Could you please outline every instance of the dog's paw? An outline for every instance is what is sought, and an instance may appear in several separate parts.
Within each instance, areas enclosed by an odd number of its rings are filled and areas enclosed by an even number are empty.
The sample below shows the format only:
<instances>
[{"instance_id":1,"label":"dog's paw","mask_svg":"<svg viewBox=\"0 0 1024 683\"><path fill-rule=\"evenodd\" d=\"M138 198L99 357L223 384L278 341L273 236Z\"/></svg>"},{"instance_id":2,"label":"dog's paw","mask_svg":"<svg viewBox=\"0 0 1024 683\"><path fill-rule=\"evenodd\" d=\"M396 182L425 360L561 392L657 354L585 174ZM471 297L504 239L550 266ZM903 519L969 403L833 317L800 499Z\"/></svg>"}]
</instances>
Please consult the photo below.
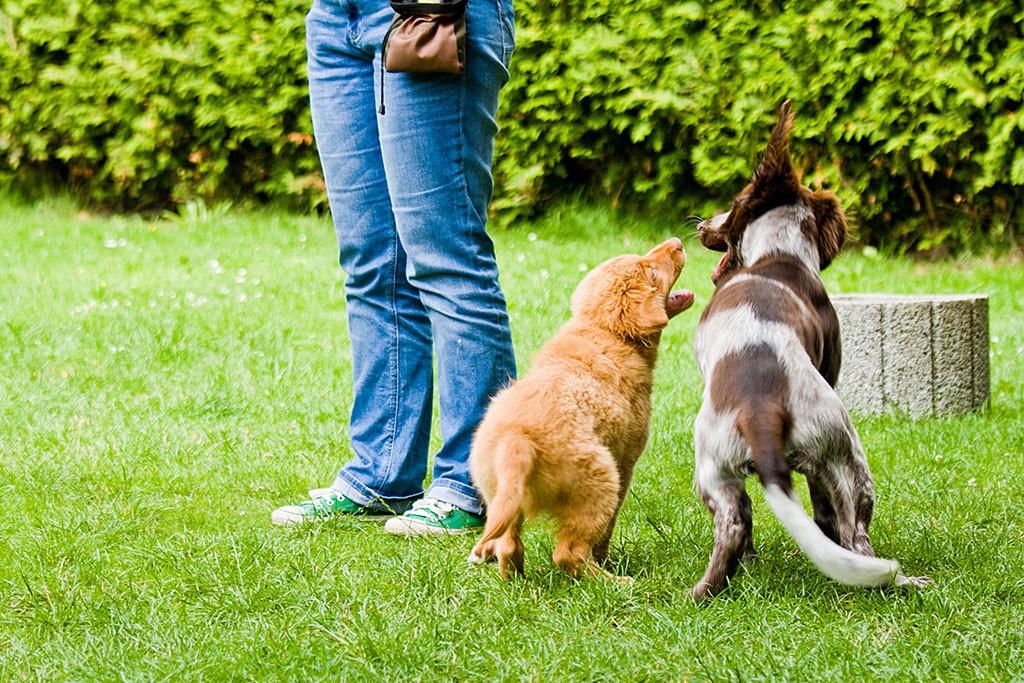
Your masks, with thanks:
<instances>
[{"instance_id":1,"label":"dog's paw","mask_svg":"<svg viewBox=\"0 0 1024 683\"><path fill-rule=\"evenodd\" d=\"M692 591L692 595L695 602L699 604L706 603L713 597L713 592L710 590L710 586L703 581L695 585Z\"/></svg>"},{"instance_id":2,"label":"dog's paw","mask_svg":"<svg viewBox=\"0 0 1024 683\"><path fill-rule=\"evenodd\" d=\"M470 565L477 566L482 566L488 563L495 562L497 559L493 553L481 552L474 548L468 556L467 560Z\"/></svg>"},{"instance_id":3,"label":"dog's paw","mask_svg":"<svg viewBox=\"0 0 1024 683\"><path fill-rule=\"evenodd\" d=\"M467 559L470 565L480 566L490 562L495 562L497 559L493 540L485 543L478 543L472 550Z\"/></svg>"},{"instance_id":4,"label":"dog's paw","mask_svg":"<svg viewBox=\"0 0 1024 683\"><path fill-rule=\"evenodd\" d=\"M923 588L935 585L935 582L926 576L912 577L908 577L901 574L897 574L893 582L894 587Z\"/></svg>"}]
</instances>

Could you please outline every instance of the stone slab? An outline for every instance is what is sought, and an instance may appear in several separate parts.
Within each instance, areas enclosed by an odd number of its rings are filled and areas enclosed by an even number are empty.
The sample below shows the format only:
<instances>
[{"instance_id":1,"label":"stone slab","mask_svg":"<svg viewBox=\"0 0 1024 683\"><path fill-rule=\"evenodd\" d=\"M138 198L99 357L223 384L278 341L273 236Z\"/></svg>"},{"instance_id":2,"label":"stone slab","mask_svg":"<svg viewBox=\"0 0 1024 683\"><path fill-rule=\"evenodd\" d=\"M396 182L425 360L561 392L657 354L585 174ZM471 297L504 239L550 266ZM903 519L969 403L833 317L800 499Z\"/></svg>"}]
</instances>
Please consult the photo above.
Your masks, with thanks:
<instances>
[{"instance_id":1,"label":"stone slab","mask_svg":"<svg viewBox=\"0 0 1024 683\"><path fill-rule=\"evenodd\" d=\"M899 295L870 293L834 295L832 300L839 317L843 349L843 362L837 388L848 408L859 412L878 413L893 409L917 416L956 414L984 409L990 398L988 299L987 295Z\"/></svg>"}]
</instances>

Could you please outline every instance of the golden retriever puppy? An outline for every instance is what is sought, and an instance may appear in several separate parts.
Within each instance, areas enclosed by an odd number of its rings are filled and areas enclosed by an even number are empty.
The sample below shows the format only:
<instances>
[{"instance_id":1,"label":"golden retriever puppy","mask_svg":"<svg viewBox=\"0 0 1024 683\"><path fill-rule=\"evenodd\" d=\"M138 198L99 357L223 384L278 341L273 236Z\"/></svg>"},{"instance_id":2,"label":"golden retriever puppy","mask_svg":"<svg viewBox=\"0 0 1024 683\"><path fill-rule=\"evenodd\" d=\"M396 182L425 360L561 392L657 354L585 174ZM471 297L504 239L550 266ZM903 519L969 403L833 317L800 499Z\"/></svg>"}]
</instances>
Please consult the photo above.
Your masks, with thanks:
<instances>
[{"instance_id":1,"label":"golden retriever puppy","mask_svg":"<svg viewBox=\"0 0 1024 683\"><path fill-rule=\"evenodd\" d=\"M686 261L681 241L673 237L643 256L624 255L602 263L583 278L571 299L572 318L539 352L528 375L495 396L476 433L470 456L471 476L487 503L487 521L483 535L468 558L473 565L497 560L502 578L523 572L522 522L544 511L557 521L557 542L552 559L571 576L613 576L598 564L607 557L611 535L638 459L648 439L653 374L661 333L672 317L693 305L694 295L690 290L670 291Z\"/></svg>"}]
</instances>

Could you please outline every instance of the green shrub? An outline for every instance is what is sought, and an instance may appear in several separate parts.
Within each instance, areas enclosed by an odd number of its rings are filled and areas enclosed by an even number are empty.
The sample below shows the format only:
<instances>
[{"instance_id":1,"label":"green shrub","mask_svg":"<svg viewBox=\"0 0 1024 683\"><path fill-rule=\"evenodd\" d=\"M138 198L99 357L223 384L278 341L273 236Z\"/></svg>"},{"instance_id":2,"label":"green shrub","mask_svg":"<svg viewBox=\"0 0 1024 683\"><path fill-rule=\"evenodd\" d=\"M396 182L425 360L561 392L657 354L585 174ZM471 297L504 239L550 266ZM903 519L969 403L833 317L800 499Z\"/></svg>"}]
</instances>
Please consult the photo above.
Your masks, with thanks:
<instances>
[{"instance_id":1,"label":"green shrub","mask_svg":"<svg viewBox=\"0 0 1024 683\"><path fill-rule=\"evenodd\" d=\"M265 199L299 196L322 189L308 116L303 23L307 0L281 0L270 4L245 0L121 0L102 2L83 0L13 0L5 4L0 82L0 163L29 181L41 171L67 181L83 198L118 209L145 210L194 200L221 201L242 197Z\"/></svg>"},{"instance_id":2,"label":"green shrub","mask_svg":"<svg viewBox=\"0 0 1024 683\"><path fill-rule=\"evenodd\" d=\"M798 115L793 145L810 184L835 189L858 224L864 241L901 249L963 246L984 231L997 238L1016 238L1024 207L1019 199L1024 185L1024 37L1024 11L1019 2L991 2L969 8L951 0L864 0L856 3L763 1L740 5L726 0L668 3L652 0L619 3L572 0L521 0L515 85L506 95L499 163L502 206L530 205L570 182L618 202L688 212L725 201L746 182L782 99L793 98Z\"/></svg>"},{"instance_id":3,"label":"green shrub","mask_svg":"<svg viewBox=\"0 0 1024 683\"><path fill-rule=\"evenodd\" d=\"M899 249L959 248L980 238L1017 240L1024 180L1024 7L1006 0L965 6L952 0L768 1L748 3L579 0L519 0L513 79L503 98L495 170L497 215L506 222L568 191L585 192L614 205L678 213L708 212L744 184L782 99L793 98L799 116L793 146L809 183L838 191L865 242ZM0 173L24 183L45 175L68 182L82 198L118 209L145 210L190 201L287 200L301 207L323 203L323 188L311 135L306 91L303 18L309 0L260 3L253 0L117 0L113 2L8 0L0 20Z\"/></svg>"}]
</instances>

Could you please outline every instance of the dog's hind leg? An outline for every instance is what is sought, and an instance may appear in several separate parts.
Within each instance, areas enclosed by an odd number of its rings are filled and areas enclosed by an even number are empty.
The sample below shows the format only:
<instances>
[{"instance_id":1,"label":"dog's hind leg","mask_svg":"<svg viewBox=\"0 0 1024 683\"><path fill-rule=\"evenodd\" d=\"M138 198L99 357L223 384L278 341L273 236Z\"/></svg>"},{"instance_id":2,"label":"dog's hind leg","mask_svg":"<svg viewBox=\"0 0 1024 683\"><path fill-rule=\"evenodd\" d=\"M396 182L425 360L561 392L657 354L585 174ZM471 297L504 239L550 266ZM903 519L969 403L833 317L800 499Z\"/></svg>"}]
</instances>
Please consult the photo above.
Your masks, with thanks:
<instances>
[{"instance_id":1,"label":"dog's hind leg","mask_svg":"<svg viewBox=\"0 0 1024 683\"><path fill-rule=\"evenodd\" d=\"M499 566L499 572L502 578L507 580L516 575L524 575L524 547L521 539L522 517L519 517L509 528L504 535L495 541L495 552Z\"/></svg>"},{"instance_id":2,"label":"dog's hind leg","mask_svg":"<svg viewBox=\"0 0 1024 683\"><path fill-rule=\"evenodd\" d=\"M523 518L521 514L516 514L512 519L503 524L501 528L493 528L498 525L488 525L494 535L488 535L486 527L484 535L471 552L469 559L470 564L480 565L485 563L498 562L500 574L504 580L510 579L513 575L524 573L524 547L521 540L521 531Z\"/></svg>"},{"instance_id":3,"label":"dog's hind leg","mask_svg":"<svg viewBox=\"0 0 1024 683\"><path fill-rule=\"evenodd\" d=\"M844 548L863 555L873 557L874 553L868 534L868 527L872 517L875 499L874 486L867 459L856 432L845 412L838 408L832 412L833 426L821 452L808 461L816 463L808 478L815 521L828 537Z\"/></svg>"},{"instance_id":4,"label":"dog's hind leg","mask_svg":"<svg viewBox=\"0 0 1024 683\"><path fill-rule=\"evenodd\" d=\"M835 485L826 483L829 477L826 473L825 480L817 473L808 473L806 477L813 511L813 518L816 524L829 539L836 543L841 542L836 511L833 501L835 494Z\"/></svg>"},{"instance_id":5,"label":"dog's hind leg","mask_svg":"<svg viewBox=\"0 0 1024 683\"><path fill-rule=\"evenodd\" d=\"M835 507L841 547L863 556L876 557L867 532L872 518L875 497L873 481L859 437L845 413L835 437L831 455L831 474L821 479L832 484L832 494ZM924 587L934 584L927 576L909 577L899 573L893 573L891 581L894 586Z\"/></svg>"},{"instance_id":6,"label":"dog's hind leg","mask_svg":"<svg viewBox=\"0 0 1024 683\"><path fill-rule=\"evenodd\" d=\"M532 473L533 463L533 445L528 439L510 437L501 442L499 456L503 464L500 477L493 493L487 501L486 522L483 534L469 555L468 562L477 565L494 561L498 562L502 577L508 579L512 573L523 573L523 549L521 539L521 528L525 513L524 506L526 483Z\"/></svg>"},{"instance_id":7,"label":"dog's hind leg","mask_svg":"<svg viewBox=\"0 0 1024 683\"><path fill-rule=\"evenodd\" d=\"M736 572L743 556L753 549L751 511L749 497L746 493L742 479L721 479L713 483L708 482L698 483L699 492L705 505L714 518L714 547L706 572L693 590L694 599L699 601L712 597L721 591Z\"/></svg>"},{"instance_id":8,"label":"dog's hind leg","mask_svg":"<svg viewBox=\"0 0 1024 683\"><path fill-rule=\"evenodd\" d=\"M750 497L746 490L744 482L740 482L741 486L740 505L739 513L745 532L741 560L751 560L757 557L756 549L754 545L752 515L752 506Z\"/></svg>"},{"instance_id":9,"label":"dog's hind leg","mask_svg":"<svg viewBox=\"0 0 1024 683\"><path fill-rule=\"evenodd\" d=\"M595 452L596 457L587 459L589 466L586 475L587 486L564 492L566 498L553 512L558 521L558 539L553 554L553 561L569 575L579 579L588 576L611 578L625 582L628 578L615 576L600 566L594 555L594 548L603 544L610 535L619 508L620 490L620 476L609 453L602 449Z\"/></svg>"},{"instance_id":10,"label":"dog's hind leg","mask_svg":"<svg viewBox=\"0 0 1024 683\"><path fill-rule=\"evenodd\" d=\"M840 516L839 528L840 532L840 544L863 555L874 556L874 552L869 538L868 527L872 518L875 499L874 485L865 454L856 431L851 424L845 434L840 437L840 449L846 457L839 464L838 489L842 492L844 501L849 508L845 515Z\"/></svg>"},{"instance_id":11,"label":"dog's hind leg","mask_svg":"<svg viewBox=\"0 0 1024 683\"><path fill-rule=\"evenodd\" d=\"M619 472L619 480L617 502L613 513L606 529L592 550L594 558L599 562L604 562L608 557L611 539L617 520L618 515L626 498L633 476L633 464L627 464L620 467Z\"/></svg>"},{"instance_id":12,"label":"dog's hind leg","mask_svg":"<svg viewBox=\"0 0 1024 683\"><path fill-rule=\"evenodd\" d=\"M734 427L731 420L716 414L706 400L698 415L694 430L695 464L695 482L698 493L714 520L714 546L706 572L693 589L694 599L699 601L712 597L721 591L736 572L743 557L754 555L751 503L745 488L745 478L747 474L746 449Z\"/></svg>"}]
</instances>

